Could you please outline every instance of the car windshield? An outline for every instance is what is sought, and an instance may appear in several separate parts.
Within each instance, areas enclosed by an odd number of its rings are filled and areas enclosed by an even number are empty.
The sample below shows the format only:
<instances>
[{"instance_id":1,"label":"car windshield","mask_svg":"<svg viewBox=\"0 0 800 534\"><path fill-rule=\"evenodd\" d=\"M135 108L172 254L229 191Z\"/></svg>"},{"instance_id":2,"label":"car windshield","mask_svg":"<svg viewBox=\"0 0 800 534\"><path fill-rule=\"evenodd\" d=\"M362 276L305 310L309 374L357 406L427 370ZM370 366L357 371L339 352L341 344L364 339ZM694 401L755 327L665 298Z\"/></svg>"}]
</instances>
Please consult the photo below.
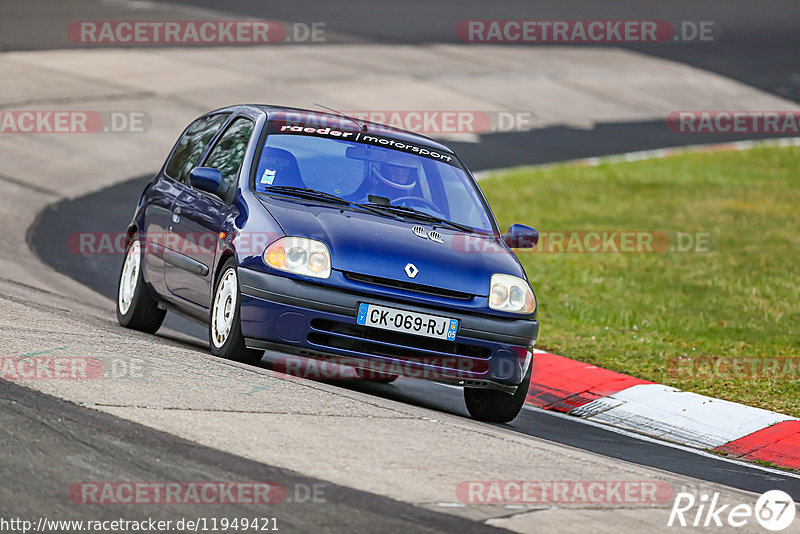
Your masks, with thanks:
<instances>
[{"instance_id":1,"label":"car windshield","mask_svg":"<svg viewBox=\"0 0 800 534\"><path fill-rule=\"evenodd\" d=\"M398 141L396 145L402 149L388 148L353 141L308 135L274 133L267 136L258 165L255 183L257 192L268 192L270 187L295 187L312 189L340 197L351 203L400 206L409 208L482 231L493 232L493 225L474 182L451 155L432 153L442 159L451 159L450 163L412 153L424 147ZM370 139L391 139L363 134Z\"/></svg>"}]
</instances>

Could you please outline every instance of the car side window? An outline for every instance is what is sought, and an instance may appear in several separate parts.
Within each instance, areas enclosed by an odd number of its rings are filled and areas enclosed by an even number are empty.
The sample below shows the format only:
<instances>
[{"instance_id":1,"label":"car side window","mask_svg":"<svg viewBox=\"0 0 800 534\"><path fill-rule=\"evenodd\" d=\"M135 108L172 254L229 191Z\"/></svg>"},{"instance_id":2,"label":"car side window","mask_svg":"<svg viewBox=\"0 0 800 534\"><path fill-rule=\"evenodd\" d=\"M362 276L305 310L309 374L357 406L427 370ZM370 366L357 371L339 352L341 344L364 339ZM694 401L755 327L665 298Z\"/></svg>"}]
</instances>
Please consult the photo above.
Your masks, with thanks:
<instances>
[{"instance_id":1,"label":"car side window","mask_svg":"<svg viewBox=\"0 0 800 534\"><path fill-rule=\"evenodd\" d=\"M177 144L166 167L166 174L179 182L188 183L189 173L196 165L205 147L228 118L229 114L218 114L198 119L192 123Z\"/></svg>"},{"instance_id":2,"label":"car side window","mask_svg":"<svg viewBox=\"0 0 800 534\"><path fill-rule=\"evenodd\" d=\"M253 121L242 116L233 121L217 142L203 166L217 169L221 172L223 185L221 189L223 194L235 185L238 176L245 156L248 143L255 126Z\"/></svg>"}]
</instances>

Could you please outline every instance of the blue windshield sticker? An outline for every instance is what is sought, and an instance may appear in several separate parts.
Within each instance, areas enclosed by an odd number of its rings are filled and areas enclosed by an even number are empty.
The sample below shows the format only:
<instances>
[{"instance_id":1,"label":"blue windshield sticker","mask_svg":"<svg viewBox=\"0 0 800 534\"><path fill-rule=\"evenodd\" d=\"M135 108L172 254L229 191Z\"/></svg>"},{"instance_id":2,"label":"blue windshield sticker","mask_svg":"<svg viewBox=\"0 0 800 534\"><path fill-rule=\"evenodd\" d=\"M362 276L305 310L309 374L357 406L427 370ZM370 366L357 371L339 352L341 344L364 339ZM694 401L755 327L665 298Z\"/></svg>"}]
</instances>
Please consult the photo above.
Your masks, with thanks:
<instances>
[{"instance_id":1,"label":"blue windshield sticker","mask_svg":"<svg viewBox=\"0 0 800 534\"><path fill-rule=\"evenodd\" d=\"M276 174L276 170L265 169L260 182L262 184L271 185L274 181Z\"/></svg>"}]
</instances>

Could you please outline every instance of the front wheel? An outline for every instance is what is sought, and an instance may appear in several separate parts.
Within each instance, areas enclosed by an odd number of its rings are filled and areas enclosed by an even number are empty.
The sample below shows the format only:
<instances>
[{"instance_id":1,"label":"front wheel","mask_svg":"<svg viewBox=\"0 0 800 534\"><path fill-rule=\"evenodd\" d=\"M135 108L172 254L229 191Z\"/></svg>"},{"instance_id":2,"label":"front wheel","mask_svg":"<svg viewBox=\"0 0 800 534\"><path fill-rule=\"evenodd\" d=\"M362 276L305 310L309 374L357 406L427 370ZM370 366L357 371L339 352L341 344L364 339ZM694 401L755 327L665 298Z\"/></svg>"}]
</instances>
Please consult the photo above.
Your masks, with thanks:
<instances>
[{"instance_id":1,"label":"front wheel","mask_svg":"<svg viewBox=\"0 0 800 534\"><path fill-rule=\"evenodd\" d=\"M240 307L240 294L235 260L229 258L223 265L216 283L211 309L208 333L211 352L217 356L253 365L259 363L263 355L263 351L246 348L241 330Z\"/></svg>"},{"instance_id":2,"label":"front wheel","mask_svg":"<svg viewBox=\"0 0 800 534\"><path fill-rule=\"evenodd\" d=\"M138 239L134 239L129 243L121 270L118 287L118 296L116 304L116 313L118 322L121 326L153 334L162 324L166 311L159 308L155 299L147 292L141 271L141 260L142 254L141 245Z\"/></svg>"},{"instance_id":3,"label":"front wheel","mask_svg":"<svg viewBox=\"0 0 800 534\"><path fill-rule=\"evenodd\" d=\"M514 419L522 409L529 389L533 365L533 361L531 361L525 376L514 394L510 395L501 391L476 388L464 388L464 396L467 408L471 416L475 419L488 422L507 423Z\"/></svg>"}]
</instances>

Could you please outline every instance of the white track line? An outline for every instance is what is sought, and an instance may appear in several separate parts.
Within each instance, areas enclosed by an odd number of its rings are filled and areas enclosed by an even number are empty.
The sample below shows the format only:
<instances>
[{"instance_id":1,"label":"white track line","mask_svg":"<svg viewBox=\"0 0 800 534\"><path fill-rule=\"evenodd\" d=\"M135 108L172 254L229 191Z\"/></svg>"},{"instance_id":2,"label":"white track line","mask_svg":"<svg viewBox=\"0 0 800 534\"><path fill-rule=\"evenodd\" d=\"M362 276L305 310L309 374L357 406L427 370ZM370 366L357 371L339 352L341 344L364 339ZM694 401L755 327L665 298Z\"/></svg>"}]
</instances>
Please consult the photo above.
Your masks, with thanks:
<instances>
[{"instance_id":1,"label":"white track line","mask_svg":"<svg viewBox=\"0 0 800 534\"><path fill-rule=\"evenodd\" d=\"M677 449L713 459L778 475L791 477L800 480L800 474L790 471L786 471L726 457L703 450L651 437L631 431L582 418L578 418L570 415L555 411L546 410L526 404L523 408L531 411L538 412L603 429L632 438Z\"/></svg>"},{"instance_id":2,"label":"white track line","mask_svg":"<svg viewBox=\"0 0 800 534\"><path fill-rule=\"evenodd\" d=\"M595 400L571 410L570 414L666 440L704 449L712 449L783 421L796 419L791 416L734 402L714 398L658 384L639 384L627 388L606 397Z\"/></svg>"},{"instance_id":3,"label":"white track line","mask_svg":"<svg viewBox=\"0 0 800 534\"><path fill-rule=\"evenodd\" d=\"M774 474L791 477L800 480L800 473L767 467L742 460L729 458L700 449L648 436L643 434L602 423L560 412L547 410L526 404L522 408L532 411L606 430L631 438L676 449L712 459L730 463L738 466L750 468ZM461 390L461 387L447 384L437 384L444 387ZM534 436L548 441L552 441L545 437ZM635 464L635 461L625 460Z\"/></svg>"}]
</instances>

